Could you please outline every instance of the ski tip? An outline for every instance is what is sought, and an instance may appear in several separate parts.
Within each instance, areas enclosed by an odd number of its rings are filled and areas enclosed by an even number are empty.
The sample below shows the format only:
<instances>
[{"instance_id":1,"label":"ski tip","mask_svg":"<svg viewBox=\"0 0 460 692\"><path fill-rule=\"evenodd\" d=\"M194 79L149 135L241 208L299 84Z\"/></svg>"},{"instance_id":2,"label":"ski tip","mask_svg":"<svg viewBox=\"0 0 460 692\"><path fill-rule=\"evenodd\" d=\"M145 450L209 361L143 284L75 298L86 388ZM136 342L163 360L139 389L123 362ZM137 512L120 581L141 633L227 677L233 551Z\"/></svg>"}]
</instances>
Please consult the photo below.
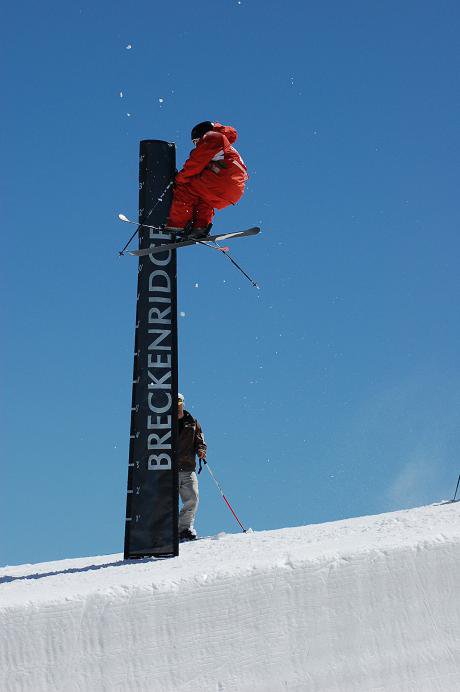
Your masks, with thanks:
<instances>
[{"instance_id":1,"label":"ski tip","mask_svg":"<svg viewBox=\"0 0 460 692\"><path fill-rule=\"evenodd\" d=\"M124 214L120 213L118 215L119 220L123 221L124 222L129 222L129 220Z\"/></svg>"}]
</instances>

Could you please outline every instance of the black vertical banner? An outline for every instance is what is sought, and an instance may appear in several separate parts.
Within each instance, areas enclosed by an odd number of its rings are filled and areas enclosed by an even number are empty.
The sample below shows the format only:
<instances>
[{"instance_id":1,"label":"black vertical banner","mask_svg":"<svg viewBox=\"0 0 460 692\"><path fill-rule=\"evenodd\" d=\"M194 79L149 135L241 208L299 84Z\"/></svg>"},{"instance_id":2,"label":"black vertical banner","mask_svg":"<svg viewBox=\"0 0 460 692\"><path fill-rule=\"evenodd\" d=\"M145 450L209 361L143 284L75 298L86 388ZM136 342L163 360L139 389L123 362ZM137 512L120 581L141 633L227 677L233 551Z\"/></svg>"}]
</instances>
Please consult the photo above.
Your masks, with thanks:
<instances>
[{"instance_id":1,"label":"black vertical banner","mask_svg":"<svg viewBox=\"0 0 460 692\"><path fill-rule=\"evenodd\" d=\"M176 250L139 258L132 399L125 541L124 559L158 555L178 555L178 473L176 459L178 379ZM175 171L175 144L156 140L143 140L140 144L139 193L139 222L159 227L166 222L172 198L172 183ZM139 248L145 248L170 240L170 235L162 231L139 227Z\"/></svg>"}]
</instances>

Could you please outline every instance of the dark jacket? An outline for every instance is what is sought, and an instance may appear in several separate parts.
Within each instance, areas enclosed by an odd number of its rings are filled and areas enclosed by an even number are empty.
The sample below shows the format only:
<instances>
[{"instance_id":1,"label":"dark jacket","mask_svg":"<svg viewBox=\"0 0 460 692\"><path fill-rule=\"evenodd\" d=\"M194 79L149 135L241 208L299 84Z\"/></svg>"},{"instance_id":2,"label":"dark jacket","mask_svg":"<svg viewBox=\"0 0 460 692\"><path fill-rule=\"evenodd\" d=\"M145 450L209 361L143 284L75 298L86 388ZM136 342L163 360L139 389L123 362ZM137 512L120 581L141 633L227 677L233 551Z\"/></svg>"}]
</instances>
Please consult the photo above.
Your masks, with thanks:
<instances>
[{"instance_id":1,"label":"dark jacket","mask_svg":"<svg viewBox=\"0 0 460 692\"><path fill-rule=\"evenodd\" d=\"M196 454L201 450L206 451L207 447L201 427L198 421L185 409L182 418L178 420L178 463L179 471L195 471L196 467Z\"/></svg>"}]
</instances>

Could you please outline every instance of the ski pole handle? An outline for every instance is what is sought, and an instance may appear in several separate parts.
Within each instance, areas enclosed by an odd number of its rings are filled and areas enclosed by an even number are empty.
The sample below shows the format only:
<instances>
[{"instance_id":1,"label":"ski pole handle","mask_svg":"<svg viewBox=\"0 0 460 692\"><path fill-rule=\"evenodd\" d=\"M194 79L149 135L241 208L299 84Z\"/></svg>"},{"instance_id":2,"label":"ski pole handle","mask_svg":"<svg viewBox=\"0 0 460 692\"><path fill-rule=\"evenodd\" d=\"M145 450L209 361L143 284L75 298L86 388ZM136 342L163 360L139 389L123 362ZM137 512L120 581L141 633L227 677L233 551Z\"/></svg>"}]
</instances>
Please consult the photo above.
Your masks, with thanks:
<instances>
[{"instance_id":1,"label":"ski pole handle","mask_svg":"<svg viewBox=\"0 0 460 692\"><path fill-rule=\"evenodd\" d=\"M199 465L198 476L201 472L202 470L202 466L203 462L206 466L207 462L205 457L202 457L204 458L199 457Z\"/></svg>"}]
</instances>

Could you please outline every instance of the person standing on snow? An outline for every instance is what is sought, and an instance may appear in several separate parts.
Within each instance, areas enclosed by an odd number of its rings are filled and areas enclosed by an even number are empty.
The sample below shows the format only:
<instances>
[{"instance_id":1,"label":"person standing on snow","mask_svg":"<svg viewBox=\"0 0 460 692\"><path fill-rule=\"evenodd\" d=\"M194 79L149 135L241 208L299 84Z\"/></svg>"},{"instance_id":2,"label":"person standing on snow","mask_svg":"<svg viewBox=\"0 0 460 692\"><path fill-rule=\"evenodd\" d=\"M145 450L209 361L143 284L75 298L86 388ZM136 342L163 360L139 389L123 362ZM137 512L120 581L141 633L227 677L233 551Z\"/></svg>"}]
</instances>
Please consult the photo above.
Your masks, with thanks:
<instances>
[{"instance_id":1,"label":"person standing on snow","mask_svg":"<svg viewBox=\"0 0 460 692\"><path fill-rule=\"evenodd\" d=\"M237 131L232 127L206 121L195 126L190 135L195 148L191 152L181 171L176 174L174 192L166 229L176 232L183 231L190 238L207 237L211 228L215 209L222 209L232 204L236 204L244 193L244 189L248 176L246 167L237 150L232 146L237 138Z\"/></svg>"},{"instance_id":2,"label":"person standing on snow","mask_svg":"<svg viewBox=\"0 0 460 692\"><path fill-rule=\"evenodd\" d=\"M179 493L183 504L179 514L179 541L196 540L196 533L194 523L199 501L198 482L196 471L196 454L200 460L205 460L207 447L200 424L184 407L184 396L178 393L178 457L179 479Z\"/></svg>"}]
</instances>

